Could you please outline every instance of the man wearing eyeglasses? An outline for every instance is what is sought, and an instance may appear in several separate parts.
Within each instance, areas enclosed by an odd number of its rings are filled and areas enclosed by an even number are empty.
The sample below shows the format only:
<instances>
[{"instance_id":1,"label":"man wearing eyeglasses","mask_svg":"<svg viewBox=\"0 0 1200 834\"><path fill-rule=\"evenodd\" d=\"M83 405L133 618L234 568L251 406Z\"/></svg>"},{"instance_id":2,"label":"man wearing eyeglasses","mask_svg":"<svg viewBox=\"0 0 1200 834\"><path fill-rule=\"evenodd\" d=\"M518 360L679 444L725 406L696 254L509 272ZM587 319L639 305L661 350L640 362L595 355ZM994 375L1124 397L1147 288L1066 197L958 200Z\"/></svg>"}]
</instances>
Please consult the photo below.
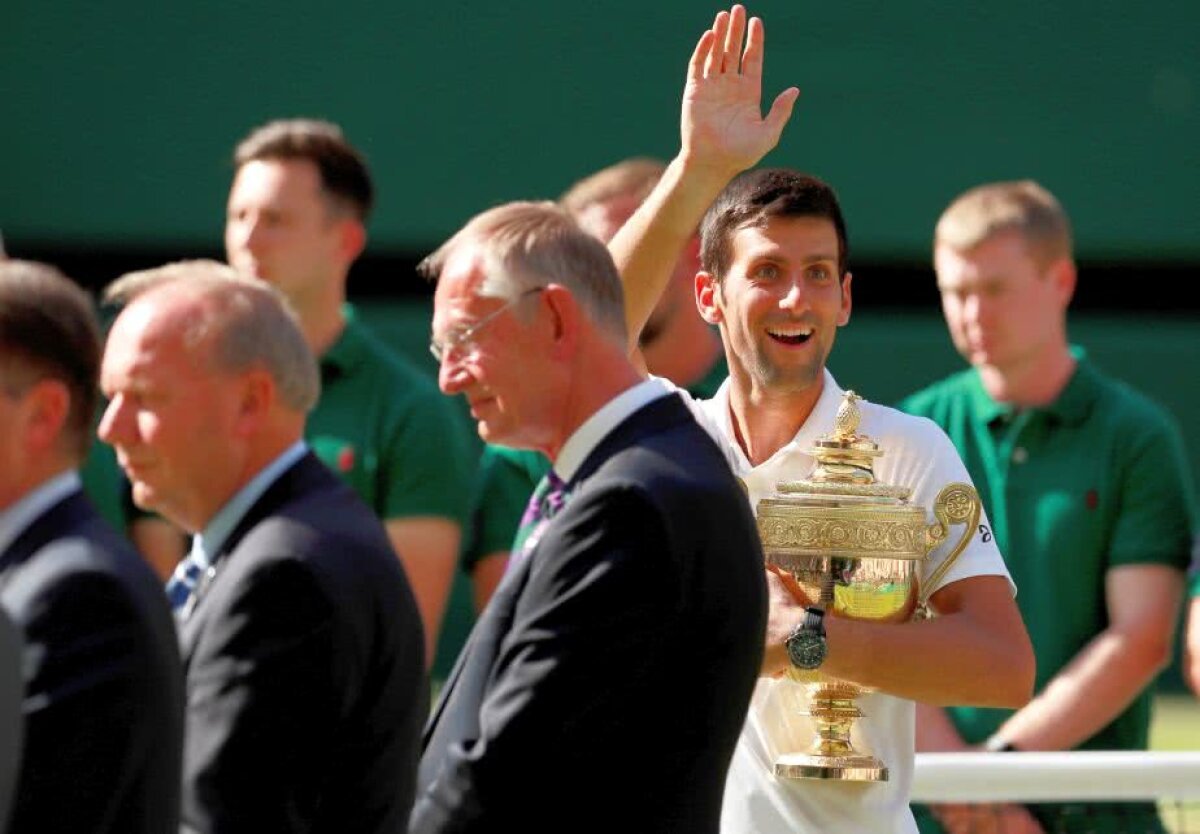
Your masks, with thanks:
<instances>
[{"instance_id":1,"label":"man wearing eyeglasses","mask_svg":"<svg viewBox=\"0 0 1200 834\"><path fill-rule=\"evenodd\" d=\"M542 451L554 466L531 500L503 581L477 623L426 730L411 831L423 834L453 831L616 831L627 820L645 832L716 832L725 773L758 670L766 606L759 541L745 498L723 456L670 385L659 379L645 380L629 358L620 277L603 243L582 231L564 210L550 203L514 203L478 215L426 262L428 274L437 279L432 350L440 362L439 383L444 393L464 395L484 441Z\"/></svg>"}]
</instances>

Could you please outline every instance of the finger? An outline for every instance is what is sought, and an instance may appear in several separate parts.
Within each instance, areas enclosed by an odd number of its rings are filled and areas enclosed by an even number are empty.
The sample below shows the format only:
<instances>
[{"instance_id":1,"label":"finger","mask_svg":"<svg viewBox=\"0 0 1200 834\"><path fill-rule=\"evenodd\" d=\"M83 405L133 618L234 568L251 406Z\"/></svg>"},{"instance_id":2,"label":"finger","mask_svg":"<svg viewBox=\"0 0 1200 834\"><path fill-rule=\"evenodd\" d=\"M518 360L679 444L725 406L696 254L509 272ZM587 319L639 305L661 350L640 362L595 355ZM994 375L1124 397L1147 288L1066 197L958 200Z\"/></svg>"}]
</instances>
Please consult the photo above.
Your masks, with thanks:
<instances>
[{"instance_id":1,"label":"finger","mask_svg":"<svg viewBox=\"0 0 1200 834\"><path fill-rule=\"evenodd\" d=\"M746 24L746 12L744 7L740 5L734 5L731 10L729 26L724 45L724 71L737 73L739 69Z\"/></svg>"},{"instance_id":2,"label":"finger","mask_svg":"<svg viewBox=\"0 0 1200 834\"><path fill-rule=\"evenodd\" d=\"M709 77L723 72L723 46L728 28L729 16L727 12L721 11L717 15L714 21L712 31L714 35L714 45L707 58L704 68L704 76Z\"/></svg>"},{"instance_id":3,"label":"finger","mask_svg":"<svg viewBox=\"0 0 1200 834\"><path fill-rule=\"evenodd\" d=\"M697 43L688 65L688 81L696 81L703 77L705 63L712 51L715 40L714 33L710 30L706 30Z\"/></svg>"},{"instance_id":4,"label":"finger","mask_svg":"<svg viewBox=\"0 0 1200 834\"><path fill-rule=\"evenodd\" d=\"M788 593L799 600L807 600L807 596L802 587L792 574L776 565L772 564L768 564L767 569L776 575Z\"/></svg>"},{"instance_id":5,"label":"finger","mask_svg":"<svg viewBox=\"0 0 1200 834\"><path fill-rule=\"evenodd\" d=\"M750 18L748 29L748 37L741 63L742 74L749 77L761 79L764 59L765 30L760 18Z\"/></svg>"},{"instance_id":6,"label":"finger","mask_svg":"<svg viewBox=\"0 0 1200 834\"><path fill-rule=\"evenodd\" d=\"M769 133L777 141L792 114L794 106L800 94L799 88L792 87L781 92L774 101L765 121Z\"/></svg>"}]
</instances>

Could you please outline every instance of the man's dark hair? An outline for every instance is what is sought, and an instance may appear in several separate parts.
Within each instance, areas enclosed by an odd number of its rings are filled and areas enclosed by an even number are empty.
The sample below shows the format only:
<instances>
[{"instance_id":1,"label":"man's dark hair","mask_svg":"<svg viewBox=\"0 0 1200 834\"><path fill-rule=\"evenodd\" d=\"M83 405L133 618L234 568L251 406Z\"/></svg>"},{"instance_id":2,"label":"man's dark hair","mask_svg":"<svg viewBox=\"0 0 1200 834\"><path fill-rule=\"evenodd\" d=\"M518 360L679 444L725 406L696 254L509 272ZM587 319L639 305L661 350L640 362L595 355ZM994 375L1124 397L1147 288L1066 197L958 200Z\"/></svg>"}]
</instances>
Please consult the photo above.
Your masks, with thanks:
<instances>
[{"instance_id":1,"label":"man's dark hair","mask_svg":"<svg viewBox=\"0 0 1200 834\"><path fill-rule=\"evenodd\" d=\"M324 192L337 206L352 213L361 221L366 221L373 206L374 190L364 158L345 138L340 128L333 123L310 119L290 119L273 121L254 130L238 144L234 154L234 163L237 170L250 161L289 160L308 160L317 167Z\"/></svg>"},{"instance_id":2,"label":"man's dark hair","mask_svg":"<svg viewBox=\"0 0 1200 834\"><path fill-rule=\"evenodd\" d=\"M101 348L100 330L91 297L80 287L53 267L31 261L0 261L0 384L8 397L22 394L31 386L45 379L61 380L69 392L70 403L64 431L64 441L81 461L90 446L98 398L98 382Z\"/></svg>"},{"instance_id":3,"label":"man's dark hair","mask_svg":"<svg viewBox=\"0 0 1200 834\"><path fill-rule=\"evenodd\" d=\"M836 195L831 187L817 178L788 169L755 169L740 175L727 185L706 213L701 225L701 262L703 268L721 282L730 266L732 237L740 229L755 226L763 226L773 217L814 217L827 219L834 225L838 241L838 272L843 278L847 271L849 254L846 226Z\"/></svg>"}]
</instances>

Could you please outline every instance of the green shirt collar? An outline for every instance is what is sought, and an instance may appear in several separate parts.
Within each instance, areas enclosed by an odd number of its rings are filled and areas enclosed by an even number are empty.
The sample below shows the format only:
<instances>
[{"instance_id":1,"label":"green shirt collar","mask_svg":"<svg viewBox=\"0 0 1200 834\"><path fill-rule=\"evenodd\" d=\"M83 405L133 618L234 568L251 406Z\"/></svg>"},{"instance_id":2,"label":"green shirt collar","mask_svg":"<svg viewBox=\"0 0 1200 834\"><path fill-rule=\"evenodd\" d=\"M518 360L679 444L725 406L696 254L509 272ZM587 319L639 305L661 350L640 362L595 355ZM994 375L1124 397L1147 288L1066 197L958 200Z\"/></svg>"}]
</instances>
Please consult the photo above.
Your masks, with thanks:
<instances>
[{"instance_id":1,"label":"green shirt collar","mask_svg":"<svg viewBox=\"0 0 1200 834\"><path fill-rule=\"evenodd\" d=\"M1085 350L1078 346L1071 346L1071 352L1077 362L1075 370L1057 399L1048 405L1035 410L1067 425L1078 425L1086 419L1099 396L1101 389L1097 373L1086 356ZM974 412L984 421L990 423L999 418L1010 417L1017 411L1012 405L994 401L983 387L979 374L975 372L972 376L971 394Z\"/></svg>"},{"instance_id":2,"label":"green shirt collar","mask_svg":"<svg viewBox=\"0 0 1200 834\"><path fill-rule=\"evenodd\" d=\"M356 309L347 302L342 305L342 312L345 323L343 330L336 341L319 359L322 377L348 374L363 361L367 354L364 331L357 319Z\"/></svg>"}]
</instances>

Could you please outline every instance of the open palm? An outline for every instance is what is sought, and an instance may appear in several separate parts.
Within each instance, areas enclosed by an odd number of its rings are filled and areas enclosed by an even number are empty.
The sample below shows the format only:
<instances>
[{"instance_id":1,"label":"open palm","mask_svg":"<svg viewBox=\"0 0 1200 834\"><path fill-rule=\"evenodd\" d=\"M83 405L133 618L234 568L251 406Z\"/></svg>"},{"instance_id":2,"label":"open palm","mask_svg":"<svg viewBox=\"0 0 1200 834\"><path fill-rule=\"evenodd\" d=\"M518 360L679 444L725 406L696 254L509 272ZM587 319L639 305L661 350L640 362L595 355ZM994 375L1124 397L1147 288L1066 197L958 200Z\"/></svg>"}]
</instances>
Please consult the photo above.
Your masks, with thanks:
<instances>
[{"instance_id":1,"label":"open palm","mask_svg":"<svg viewBox=\"0 0 1200 834\"><path fill-rule=\"evenodd\" d=\"M765 119L761 114L761 89L764 48L764 30L760 19L752 18L747 28L745 9L736 4L729 13L719 12L712 28L701 37L689 63L687 82L684 93L681 120L682 151L696 164L732 172L739 172L753 166L776 145L800 91L792 86L778 95Z\"/></svg>"}]
</instances>

